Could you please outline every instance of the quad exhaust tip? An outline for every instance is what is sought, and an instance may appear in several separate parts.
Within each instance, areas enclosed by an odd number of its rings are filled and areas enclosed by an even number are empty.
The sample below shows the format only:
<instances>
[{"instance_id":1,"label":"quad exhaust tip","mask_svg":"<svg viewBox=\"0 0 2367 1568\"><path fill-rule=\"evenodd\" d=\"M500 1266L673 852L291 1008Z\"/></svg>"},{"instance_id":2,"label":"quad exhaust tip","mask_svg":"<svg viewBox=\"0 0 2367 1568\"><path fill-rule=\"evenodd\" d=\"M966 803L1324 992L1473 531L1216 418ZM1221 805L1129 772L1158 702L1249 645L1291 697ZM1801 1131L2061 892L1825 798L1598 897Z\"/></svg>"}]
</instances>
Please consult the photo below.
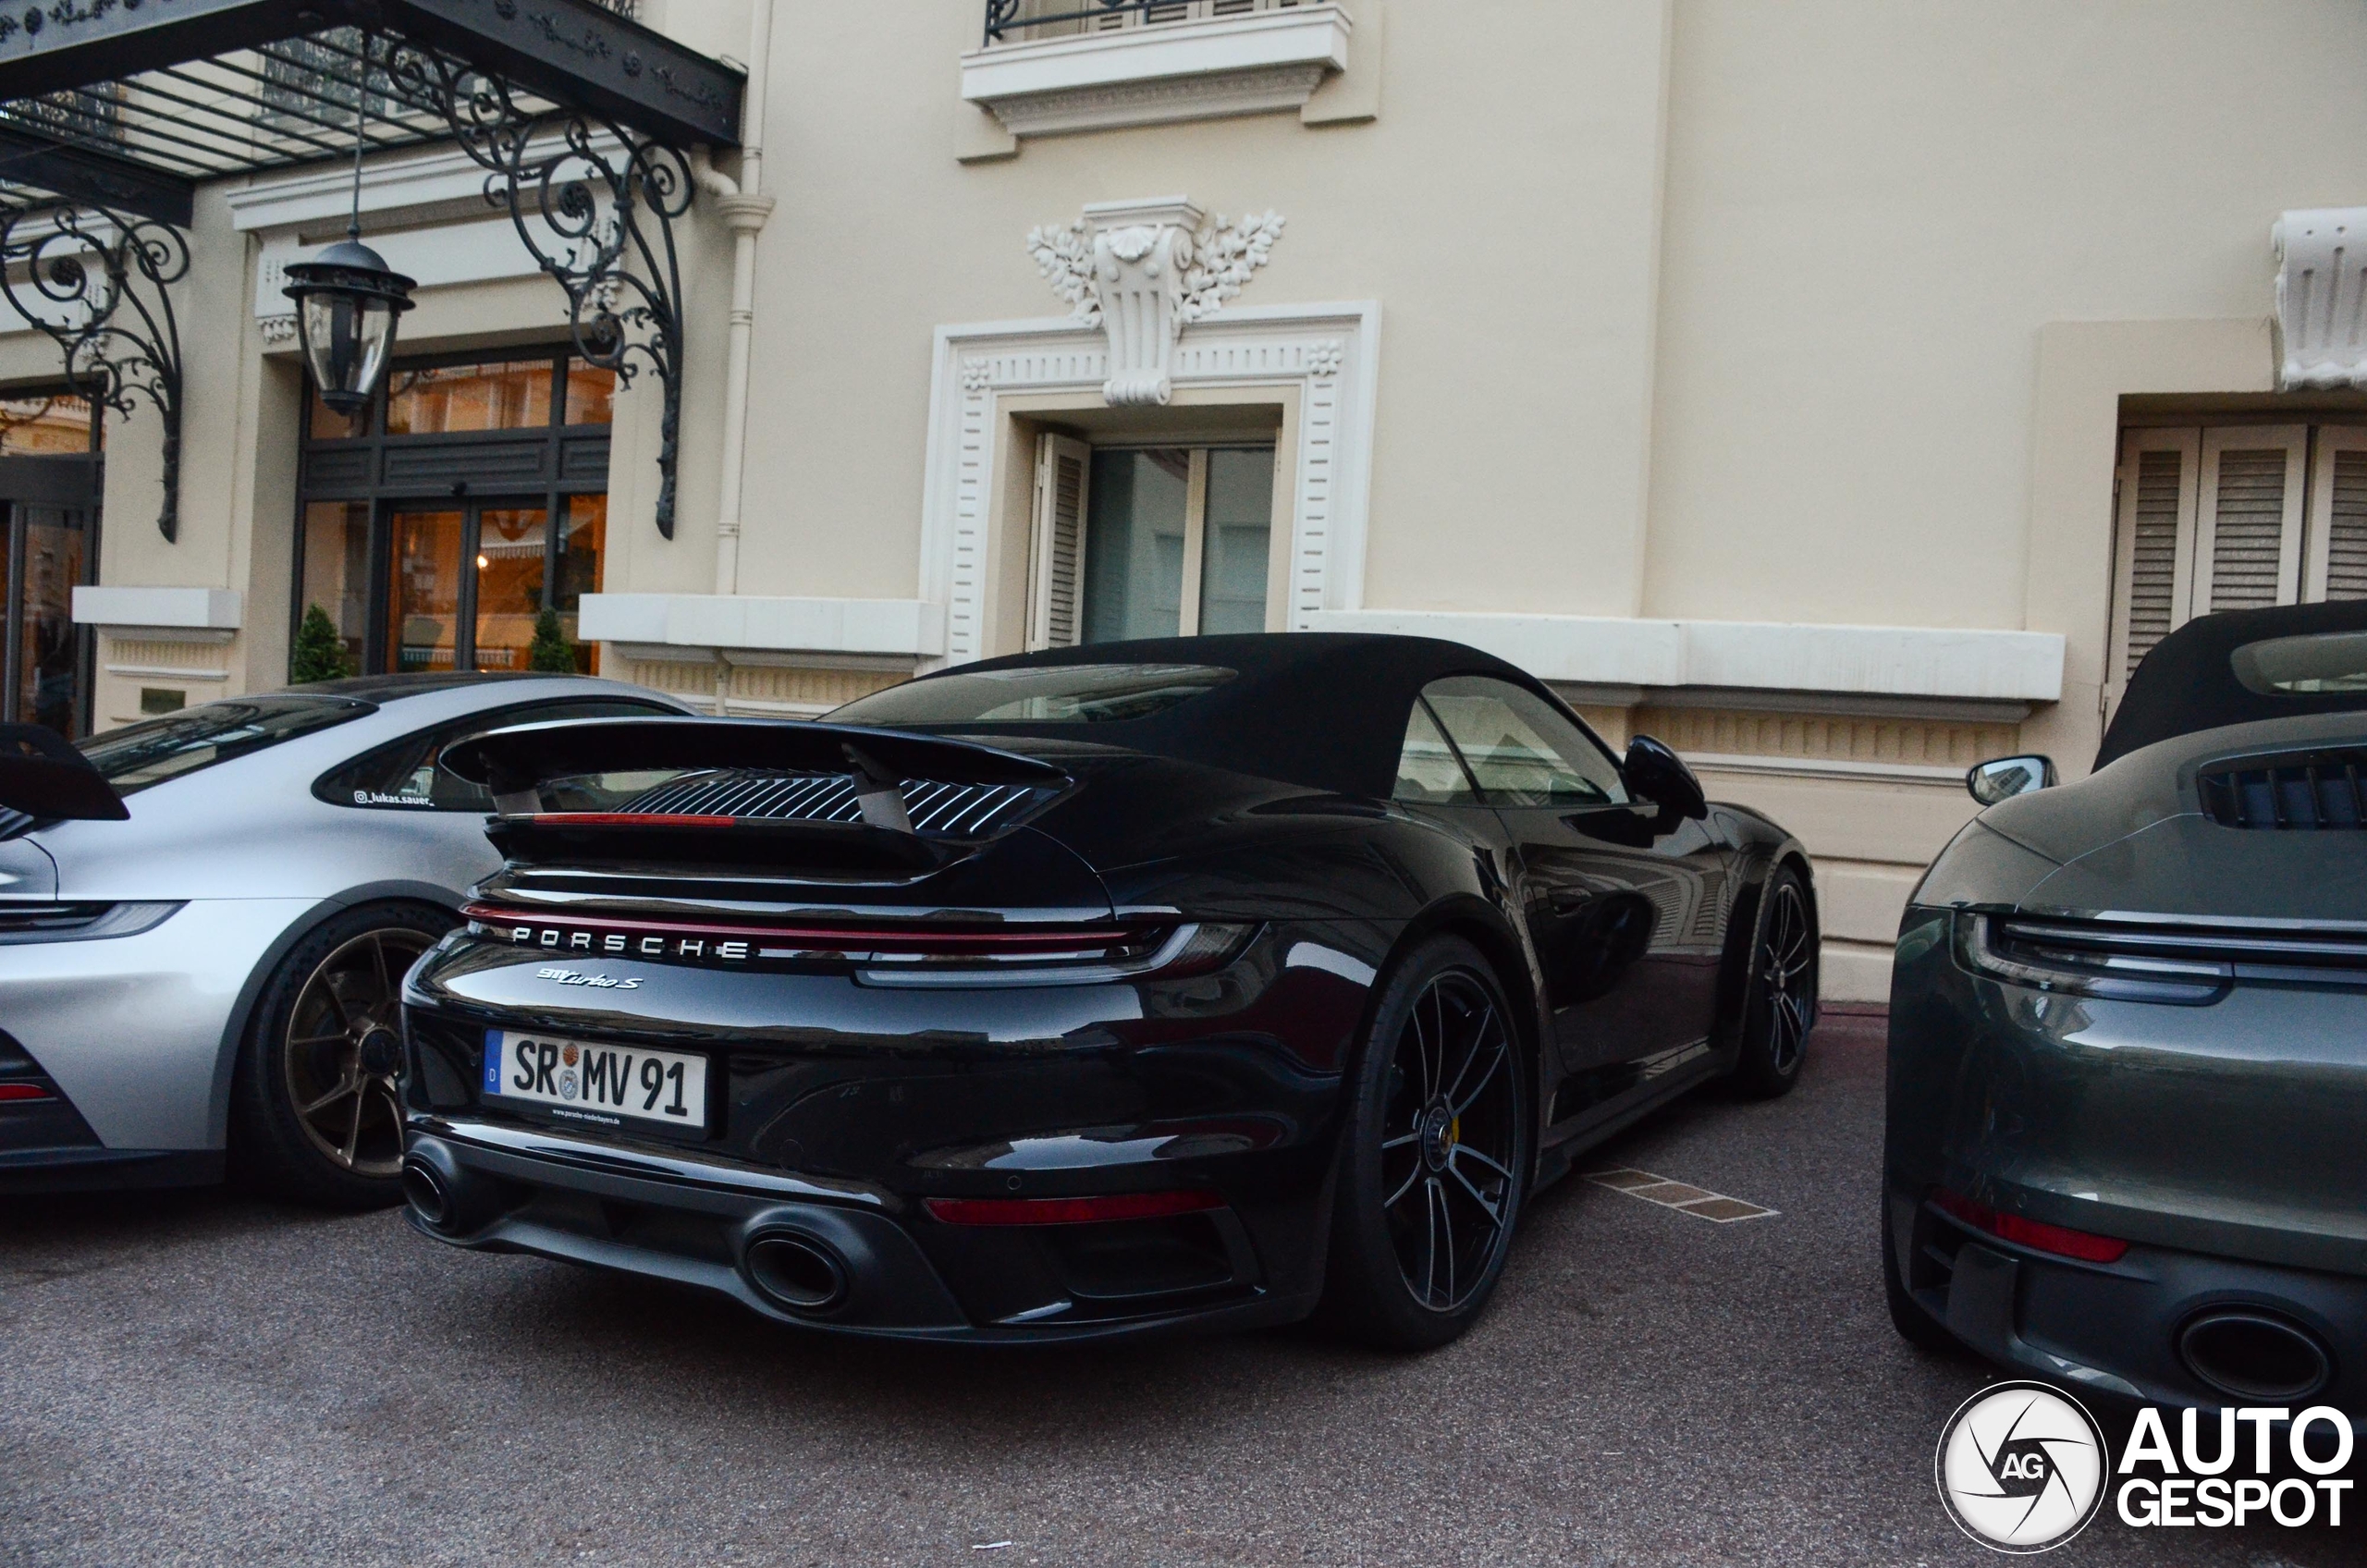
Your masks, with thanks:
<instances>
[{"instance_id":1,"label":"quad exhaust tip","mask_svg":"<svg viewBox=\"0 0 2367 1568\"><path fill-rule=\"evenodd\" d=\"M2315 1335L2281 1314L2257 1308L2204 1312L2189 1321L2178 1334L2177 1347L2182 1363L2196 1378L2222 1394L2257 1403L2298 1403L2322 1391L2332 1379L2333 1359Z\"/></svg>"},{"instance_id":2,"label":"quad exhaust tip","mask_svg":"<svg viewBox=\"0 0 2367 1568\"><path fill-rule=\"evenodd\" d=\"M786 1309L803 1314L822 1314L840 1304L849 1291L849 1270L835 1248L799 1231L775 1231L761 1233L747 1243L742 1266L750 1283L767 1300Z\"/></svg>"},{"instance_id":3,"label":"quad exhaust tip","mask_svg":"<svg viewBox=\"0 0 2367 1568\"><path fill-rule=\"evenodd\" d=\"M413 1211L431 1228L444 1230L449 1223L454 1210L449 1191L443 1177L431 1163L415 1154L404 1159L400 1174L401 1190Z\"/></svg>"}]
</instances>

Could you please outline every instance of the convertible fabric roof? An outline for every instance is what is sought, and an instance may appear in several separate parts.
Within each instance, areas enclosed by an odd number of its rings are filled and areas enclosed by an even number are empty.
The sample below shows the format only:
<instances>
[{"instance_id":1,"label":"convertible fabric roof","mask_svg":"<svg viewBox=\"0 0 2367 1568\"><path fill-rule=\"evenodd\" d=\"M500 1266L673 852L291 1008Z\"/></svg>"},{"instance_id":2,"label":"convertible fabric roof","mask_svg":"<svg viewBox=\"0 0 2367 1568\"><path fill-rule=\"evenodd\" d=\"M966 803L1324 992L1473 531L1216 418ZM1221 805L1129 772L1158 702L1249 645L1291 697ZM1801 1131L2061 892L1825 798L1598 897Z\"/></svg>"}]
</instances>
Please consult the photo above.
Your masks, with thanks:
<instances>
[{"instance_id":1,"label":"convertible fabric roof","mask_svg":"<svg viewBox=\"0 0 2367 1568\"><path fill-rule=\"evenodd\" d=\"M1146 718L1080 725L963 725L958 729L1093 741L1339 792L1385 798L1392 792L1413 701L1428 682L1453 675L1486 675L1519 685L1566 709L1541 682L1506 661L1463 644L1434 639L1380 634L1302 632L1203 636L1095 643L965 664L940 674L1065 665L1159 664L1217 666L1236 671L1234 680Z\"/></svg>"},{"instance_id":2,"label":"convertible fabric roof","mask_svg":"<svg viewBox=\"0 0 2367 1568\"><path fill-rule=\"evenodd\" d=\"M2238 680L2231 658L2238 647L2272 639L2324 632L2367 631L2367 601L2346 601L2218 613L2198 618L2168 634L2150 651L2134 672L2094 761L2097 769L2139 748L2184 734L2237 724L2302 716L2367 710L2367 692L2269 694L2250 691Z\"/></svg>"}]
</instances>

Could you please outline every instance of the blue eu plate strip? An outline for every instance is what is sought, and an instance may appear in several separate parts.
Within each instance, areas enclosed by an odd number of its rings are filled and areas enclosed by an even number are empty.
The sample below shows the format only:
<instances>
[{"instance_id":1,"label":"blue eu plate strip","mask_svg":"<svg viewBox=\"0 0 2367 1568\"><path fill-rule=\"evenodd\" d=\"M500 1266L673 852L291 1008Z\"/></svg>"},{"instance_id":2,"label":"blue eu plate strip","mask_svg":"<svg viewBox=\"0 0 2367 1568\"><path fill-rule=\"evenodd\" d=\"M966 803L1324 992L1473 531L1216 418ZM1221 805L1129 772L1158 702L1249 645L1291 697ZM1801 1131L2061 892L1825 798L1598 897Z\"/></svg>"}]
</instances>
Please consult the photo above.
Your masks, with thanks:
<instances>
[{"instance_id":1,"label":"blue eu plate strip","mask_svg":"<svg viewBox=\"0 0 2367 1568\"><path fill-rule=\"evenodd\" d=\"M483 1092L486 1094L498 1094L501 1089L502 1063L502 1035L498 1029L488 1029L485 1034L484 1062Z\"/></svg>"}]
</instances>

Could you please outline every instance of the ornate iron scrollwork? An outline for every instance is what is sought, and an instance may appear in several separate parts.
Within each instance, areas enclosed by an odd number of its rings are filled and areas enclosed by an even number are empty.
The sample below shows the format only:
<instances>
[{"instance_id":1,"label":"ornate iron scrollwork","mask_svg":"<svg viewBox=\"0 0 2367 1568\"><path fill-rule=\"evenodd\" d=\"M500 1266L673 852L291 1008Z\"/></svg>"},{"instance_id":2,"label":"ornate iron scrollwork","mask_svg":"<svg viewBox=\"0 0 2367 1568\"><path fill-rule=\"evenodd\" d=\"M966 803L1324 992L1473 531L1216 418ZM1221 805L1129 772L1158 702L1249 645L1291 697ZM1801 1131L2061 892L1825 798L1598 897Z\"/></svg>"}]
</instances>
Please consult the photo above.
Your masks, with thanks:
<instances>
[{"instance_id":1,"label":"ornate iron scrollwork","mask_svg":"<svg viewBox=\"0 0 2367 1568\"><path fill-rule=\"evenodd\" d=\"M438 55L397 43L384 63L393 95L441 113L457 141L486 172L485 199L510 214L521 242L566 293L575 349L591 363L613 371L623 386L646 368L663 389L656 526L665 537L673 537L682 353L681 284L673 222L688 213L694 194L691 171L682 152L586 110L563 109L538 114L521 108L507 82Z\"/></svg>"},{"instance_id":2,"label":"ornate iron scrollwork","mask_svg":"<svg viewBox=\"0 0 2367 1568\"><path fill-rule=\"evenodd\" d=\"M105 208L58 201L0 205L0 287L19 316L61 346L69 389L92 403L129 417L141 398L154 405L164 423L160 532L168 542L177 538L182 379L180 343L169 288L188 273L190 259L185 237L173 226Z\"/></svg>"}]
</instances>

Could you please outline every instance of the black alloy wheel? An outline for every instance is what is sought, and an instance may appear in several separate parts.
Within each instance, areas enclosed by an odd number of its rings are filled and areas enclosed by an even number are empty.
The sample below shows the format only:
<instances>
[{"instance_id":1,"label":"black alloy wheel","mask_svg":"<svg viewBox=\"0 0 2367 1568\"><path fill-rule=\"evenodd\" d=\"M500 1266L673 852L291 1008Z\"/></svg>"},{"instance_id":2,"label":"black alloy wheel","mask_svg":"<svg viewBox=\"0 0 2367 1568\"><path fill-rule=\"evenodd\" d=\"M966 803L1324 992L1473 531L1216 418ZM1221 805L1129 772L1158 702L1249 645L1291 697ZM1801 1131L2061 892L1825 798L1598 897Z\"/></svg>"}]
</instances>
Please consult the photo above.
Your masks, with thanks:
<instances>
[{"instance_id":1,"label":"black alloy wheel","mask_svg":"<svg viewBox=\"0 0 2367 1568\"><path fill-rule=\"evenodd\" d=\"M1326 1300L1328 1315L1358 1338L1391 1349L1425 1349L1457 1338L1476 1318L1501 1274L1525 1188L1529 1139L1526 1072L1508 1005L1485 958L1463 940L1441 937L1409 954L1386 987L1349 1101Z\"/></svg>"},{"instance_id":2,"label":"black alloy wheel","mask_svg":"<svg viewBox=\"0 0 2367 1568\"><path fill-rule=\"evenodd\" d=\"M275 971L252 1019L234 1090L236 1163L285 1195L337 1207L363 1208L399 1202L404 1132L398 1081L403 1060L399 988L406 972L452 925L448 915L421 906L370 906L337 916L300 941Z\"/></svg>"},{"instance_id":3,"label":"black alloy wheel","mask_svg":"<svg viewBox=\"0 0 2367 1568\"><path fill-rule=\"evenodd\" d=\"M1795 869L1780 867L1767 884L1746 988L1739 1054L1734 1074L1735 1088L1748 1097L1772 1097L1787 1092L1797 1080L1815 1018L1818 974L1817 937L1804 885Z\"/></svg>"}]
</instances>

